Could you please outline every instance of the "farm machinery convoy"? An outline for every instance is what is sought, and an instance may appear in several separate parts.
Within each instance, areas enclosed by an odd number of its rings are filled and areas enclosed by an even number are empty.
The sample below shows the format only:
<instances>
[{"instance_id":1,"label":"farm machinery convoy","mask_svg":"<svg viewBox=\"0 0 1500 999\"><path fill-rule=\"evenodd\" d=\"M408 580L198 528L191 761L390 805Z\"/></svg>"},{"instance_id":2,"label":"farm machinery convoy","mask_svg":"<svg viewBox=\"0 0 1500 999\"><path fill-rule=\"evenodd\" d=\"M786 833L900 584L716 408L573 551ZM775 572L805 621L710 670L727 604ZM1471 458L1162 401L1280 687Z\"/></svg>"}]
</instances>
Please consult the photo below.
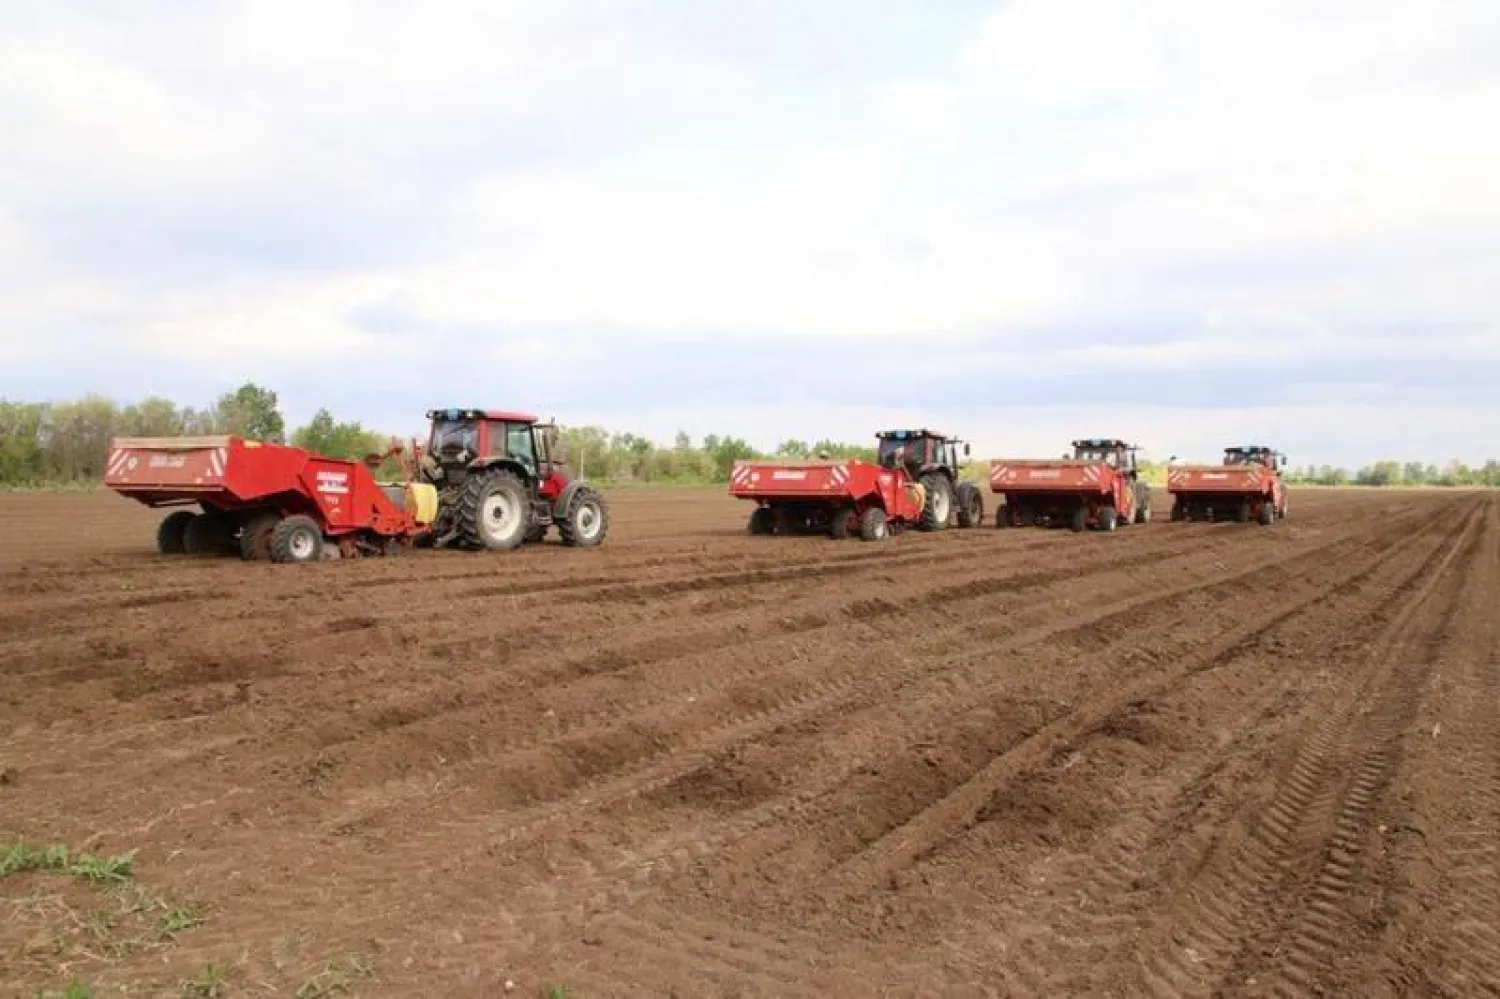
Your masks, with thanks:
<instances>
[{"instance_id":1,"label":"farm machinery convoy","mask_svg":"<svg viewBox=\"0 0 1500 999\"><path fill-rule=\"evenodd\" d=\"M1264 445L1226 448L1220 465L1182 465L1169 468L1167 488L1173 498L1172 521L1213 520L1225 515L1240 523L1255 520L1267 526L1287 517L1288 503L1287 492L1279 471L1286 465L1285 456Z\"/></svg>"},{"instance_id":2,"label":"farm machinery convoy","mask_svg":"<svg viewBox=\"0 0 1500 999\"><path fill-rule=\"evenodd\" d=\"M411 545L502 551L542 540L554 525L565 546L599 546L609 530L609 509L600 491L572 474L557 447L557 427L529 414L468 409L431 410L427 447L394 445L385 455L369 455L363 462L319 456L301 448L232 436L119 438L112 441L105 471L105 486L150 507L183 507L169 514L158 527L157 546L162 553L235 553L246 559L290 563L395 552ZM391 458L402 468L399 482L380 482L374 473Z\"/></svg>"}]
</instances>

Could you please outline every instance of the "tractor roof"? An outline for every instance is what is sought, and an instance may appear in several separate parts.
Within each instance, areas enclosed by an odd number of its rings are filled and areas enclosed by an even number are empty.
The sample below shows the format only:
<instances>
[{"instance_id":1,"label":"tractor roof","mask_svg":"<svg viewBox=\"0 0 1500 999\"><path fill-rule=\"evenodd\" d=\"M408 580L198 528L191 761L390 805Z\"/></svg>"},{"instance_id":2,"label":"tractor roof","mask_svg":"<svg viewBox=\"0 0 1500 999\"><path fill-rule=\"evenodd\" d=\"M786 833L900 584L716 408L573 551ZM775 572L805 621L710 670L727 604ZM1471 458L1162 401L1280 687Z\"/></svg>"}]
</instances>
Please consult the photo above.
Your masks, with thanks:
<instances>
[{"instance_id":1,"label":"tractor roof","mask_svg":"<svg viewBox=\"0 0 1500 999\"><path fill-rule=\"evenodd\" d=\"M1266 452L1275 453L1275 449L1269 446L1263 445L1244 445L1242 446L1230 446L1225 448L1226 452L1252 453L1261 452Z\"/></svg>"},{"instance_id":2,"label":"tractor roof","mask_svg":"<svg viewBox=\"0 0 1500 999\"><path fill-rule=\"evenodd\" d=\"M540 422L540 418L532 414L514 411L472 409L459 408L431 409L427 414L428 419L462 420L483 419L512 422L535 423Z\"/></svg>"},{"instance_id":3,"label":"tractor roof","mask_svg":"<svg viewBox=\"0 0 1500 999\"><path fill-rule=\"evenodd\" d=\"M1122 440L1102 438L1085 438L1072 441L1072 445L1076 448L1131 448L1130 444Z\"/></svg>"},{"instance_id":4,"label":"tractor roof","mask_svg":"<svg viewBox=\"0 0 1500 999\"><path fill-rule=\"evenodd\" d=\"M949 436L940 431L931 429L900 429L894 430L877 431L876 437L883 439L910 439L926 437L933 437L947 440Z\"/></svg>"}]
</instances>

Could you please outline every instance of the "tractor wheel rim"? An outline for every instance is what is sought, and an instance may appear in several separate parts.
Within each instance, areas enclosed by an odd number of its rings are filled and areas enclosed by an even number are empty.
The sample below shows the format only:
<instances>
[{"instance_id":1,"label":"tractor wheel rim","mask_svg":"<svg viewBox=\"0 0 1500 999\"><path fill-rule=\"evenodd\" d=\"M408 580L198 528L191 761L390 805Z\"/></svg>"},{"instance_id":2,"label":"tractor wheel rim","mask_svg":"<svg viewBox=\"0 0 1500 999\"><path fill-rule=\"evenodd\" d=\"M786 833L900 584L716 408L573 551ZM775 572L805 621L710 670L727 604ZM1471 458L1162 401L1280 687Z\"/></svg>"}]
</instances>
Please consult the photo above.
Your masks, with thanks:
<instances>
[{"instance_id":1,"label":"tractor wheel rim","mask_svg":"<svg viewBox=\"0 0 1500 999\"><path fill-rule=\"evenodd\" d=\"M312 557L315 547L315 540L310 531L297 531L289 541L289 549L294 558L301 560Z\"/></svg>"},{"instance_id":2,"label":"tractor wheel rim","mask_svg":"<svg viewBox=\"0 0 1500 999\"><path fill-rule=\"evenodd\" d=\"M488 532L495 536L503 537L509 534L518 521L514 507L509 496L502 494L495 494L486 498L481 511L483 524Z\"/></svg>"},{"instance_id":3,"label":"tractor wheel rim","mask_svg":"<svg viewBox=\"0 0 1500 999\"><path fill-rule=\"evenodd\" d=\"M602 519L596 504L590 502L582 505L578 514L577 521L578 531L581 536L591 539L597 534Z\"/></svg>"}]
</instances>

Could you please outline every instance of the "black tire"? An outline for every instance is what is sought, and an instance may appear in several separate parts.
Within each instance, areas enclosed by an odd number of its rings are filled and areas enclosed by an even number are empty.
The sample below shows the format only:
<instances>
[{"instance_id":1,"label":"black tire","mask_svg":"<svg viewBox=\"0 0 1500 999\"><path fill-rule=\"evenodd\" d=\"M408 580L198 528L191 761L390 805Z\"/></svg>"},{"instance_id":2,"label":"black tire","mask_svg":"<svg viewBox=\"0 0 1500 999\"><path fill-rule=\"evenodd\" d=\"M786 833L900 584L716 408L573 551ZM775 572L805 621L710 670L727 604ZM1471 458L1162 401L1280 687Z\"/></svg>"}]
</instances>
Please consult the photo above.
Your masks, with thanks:
<instances>
[{"instance_id":1,"label":"black tire","mask_svg":"<svg viewBox=\"0 0 1500 999\"><path fill-rule=\"evenodd\" d=\"M840 507L834 510L831 518L829 532L833 540L848 540L855 529L855 513L852 508Z\"/></svg>"},{"instance_id":2,"label":"black tire","mask_svg":"<svg viewBox=\"0 0 1500 999\"><path fill-rule=\"evenodd\" d=\"M775 533L775 512L769 507L758 507L750 516L748 530L753 535L770 535Z\"/></svg>"},{"instance_id":3,"label":"black tire","mask_svg":"<svg viewBox=\"0 0 1500 999\"><path fill-rule=\"evenodd\" d=\"M1138 483L1138 487L1135 498L1136 502L1133 518L1133 524L1145 524L1150 522L1152 514L1152 500L1150 487L1142 483Z\"/></svg>"},{"instance_id":4,"label":"black tire","mask_svg":"<svg viewBox=\"0 0 1500 999\"><path fill-rule=\"evenodd\" d=\"M245 524L241 532L238 543L241 556L245 561L267 561L271 559L271 539L275 528L281 519L278 513L264 512L252 516Z\"/></svg>"},{"instance_id":5,"label":"black tire","mask_svg":"<svg viewBox=\"0 0 1500 999\"><path fill-rule=\"evenodd\" d=\"M1241 523L1247 523L1251 518L1251 504L1249 500L1244 500L1238 506L1235 513L1235 521Z\"/></svg>"},{"instance_id":6,"label":"black tire","mask_svg":"<svg viewBox=\"0 0 1500 999\"><path fill-rule=\"evenodd\" d=\"M1075 532L1082 532L1087 527L1088 513L1086 506L1080 505L1073 510L1069 516L1068 525L1071 530Z\"/></svg>"},{"instance_id":7,"label":"black tire","mask_svg":"<svg viewBox=\"0 0 1500 999\"><path fill-rule=\"evenodd\" d=\"M1096 520L1097 529L1106 532L1114 531L1119 524L1119 516L1117 510L1112 506L1104 506L1099 509Z\"/></svg>"},{"instance_id":8,"label":"black tire","mask_svg":"<svg viewBox=\"0 0 1500 999\"><path fill-rule=\"evenodd\" d=\"M465 546L473 549L506 550L513 549L523 544L532 525L532 510L527 488L513 472L503 469L496 469L470 476L465 482L459 500L457 519L459 537Z\"/></svg>"},{"instance_id":9,"label":"black tire","mask_svg":"<svg viewBox=\"0 0 1500 999\"><path fill-rule=\"evenodd\" d=\"M884 540L889 537L889 527L887 517L884 510L878 507L871 507L860 517L860 535L863 540L868 542Z\"/></svg>"},{"instance_id":10,"label":"black tire","mask_svg":"<svg viewBox=\"0 0 1500 999\"><path fill-rule=\"evenodd\" d=\"M1273 501L1269 499L1265 499L1260 503L1258 520L1261 525L1268 526L1274 524L1276 517L1276 513Z\"/></svg>"},{"instance_id":11,"label":"black tire","mask_svg":"<svg viewBox=\"0 0 1500 999\"><path fill-rule=\"evenodd\" d=\"M183 548L188 555L221 555L237 550L232 531L232 523L226 516L216 511L206 511L186 521L183 532Z\"/></svg>"},{"instance_id":12,"label":"black tire","mask_svg":"<svg viewBox=\"0 0 1500 999\"><path fill-rule=\"evenodd\" d=\"M322 558L324 542L321 526L311 517L304 515L293 515L279 521L272 531L270 543L270 557L273 562L283 564L306 564L316 562Z\"/></svg>"},{"instance_id":13,"label":"black tire","mask_svg":"<svg viewBox=\"0 0 1500 999\"><path fill-rule=\"evenodd\" d=\"M562 517L556 521L562 543L570 547L592 547L600 545L607 535L610 523L610 515L608 505L601 494L590 486L584 486L577 489Z\"/></svg>"},{"instance_id":14,"label":"black tire","mask_svg":"<svg viewBox=\"0 0 1500 999\"><path fill-rule=\"evenodd\" d=\"M956 489L956 499L958 510L958 527L963 528L972 528L982 525L984 517L983 497L977 486L968 482L960 482Z\"/></svg>"},{"instance_id":15,"label":"black tire","mask_svg":"<svg viewBox=\"0 0 1500 999\"><path fill-rule=\"evenodd\" d=\"M550 525L534 522L528 530L525 539L525 544L534 544L542 542L545 539Z\"/></svg>"},{"instance_id":16,"label":"black tire","mask_svg":"<svg viewBox=\"0 0 1500 999\"><path fill-rule=\"evenodd\" d=\"M187 510L178 510L166 516L159 524L156 541L158 551L162 554L185 554L184 537L187 525L199 515Z\"/></svg>"},{"instance_id":17,"label":"black tire","mask_svg":"<svg viewBox=\"0 0 1500 999\"><path fill-rule=\"evenodd\" d=\"M937 531L946 529L949 525L954 505L952 482L944 474L930 473L919 480L926 492L925 503L919 522L920 529L924 531Z\"/></svg>"},{"instance_id":18,"label":"black tire","mask_svg":"<svg viewBox=\"0 0 1500 999\"><path fill-rule=\"evenodd\" d=\"M1181 522L1187 519L1187 512L1184 504L1179 501L1173 503L1170 513L1170 520L1173 522Z\"/></svg>"}]
</instances>

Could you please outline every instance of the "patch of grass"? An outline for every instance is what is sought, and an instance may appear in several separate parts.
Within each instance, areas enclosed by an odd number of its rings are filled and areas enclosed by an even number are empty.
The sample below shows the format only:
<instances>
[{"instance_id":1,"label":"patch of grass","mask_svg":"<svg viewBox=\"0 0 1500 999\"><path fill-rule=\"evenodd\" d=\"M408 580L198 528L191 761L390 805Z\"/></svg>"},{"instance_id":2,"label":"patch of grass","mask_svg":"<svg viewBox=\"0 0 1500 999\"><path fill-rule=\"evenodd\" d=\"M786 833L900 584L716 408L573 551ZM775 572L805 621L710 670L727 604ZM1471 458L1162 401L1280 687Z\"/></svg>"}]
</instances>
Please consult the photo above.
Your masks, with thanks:
<instances>
[{"instance_id":1,"label":"patch of grass","mask_svg":"<svg viewBox=\"0 0 1500 999\"><path fill-rule=\"evenodd\" d=\"M161 931L164 936L174 936L179 933L197 927L205 921L200 909L194 906L180 906L169 911L162 921Z\"/></svg>"},{"instance_id":2,"label":"patch of grass","mask_svg":"<svg viewBox=\"0 0 1500 999\"><path fill-rule=\"evenodd\" d=\"M320 999L345 993L360 979L372 975L374 971L372 962L361 953L355 952L331 960L322 971L306 982L296 993L296 999Z\"/></svg>"},{"instance_id":3,"label":"patch of grass","mask_svg":"<svg viewBox=\"0 0 1500 999\"><path fill-rule=\"evenodd\" d=\"M182 999L221 999L225 996L230 969L220 964L210 964L201 970L197 976L181 983L180 992Z\"/></svg>"},{"instance_id":4,"label":"patch of grass","mask_svg":"<svg viewBox=\"0 0 1500 999\"><path fill-rule=\"evenodd\" d=\"M36 999L93 999L93 991L88 985L74 981L61 990L39 989L36 994Z\"/></svg>"},{"instance_id":5,"label":"patch of grass","mask_svg":"<svg viewBox=\"0 0 1500 999\"><path fill-rule=\"evenodd\" d=\"M542 999L572 999L572 993L567 987L554 985L543 987L541 994Z\"/></svg>"},{"instance_id":6,"label":"patch of grass","mask_svg":"<svg viewBox=\"0 0 1500 999\"><path fill-rule=\"evenodd\" d=\"M112 857L101 857L86 853L74 854L66 844L56 844L43 848L18 840L5 847L0 853L0 878L33 871L60 873L99 883L121 883L131 879L134 850Z\"/></svg>"}]
</instances>

